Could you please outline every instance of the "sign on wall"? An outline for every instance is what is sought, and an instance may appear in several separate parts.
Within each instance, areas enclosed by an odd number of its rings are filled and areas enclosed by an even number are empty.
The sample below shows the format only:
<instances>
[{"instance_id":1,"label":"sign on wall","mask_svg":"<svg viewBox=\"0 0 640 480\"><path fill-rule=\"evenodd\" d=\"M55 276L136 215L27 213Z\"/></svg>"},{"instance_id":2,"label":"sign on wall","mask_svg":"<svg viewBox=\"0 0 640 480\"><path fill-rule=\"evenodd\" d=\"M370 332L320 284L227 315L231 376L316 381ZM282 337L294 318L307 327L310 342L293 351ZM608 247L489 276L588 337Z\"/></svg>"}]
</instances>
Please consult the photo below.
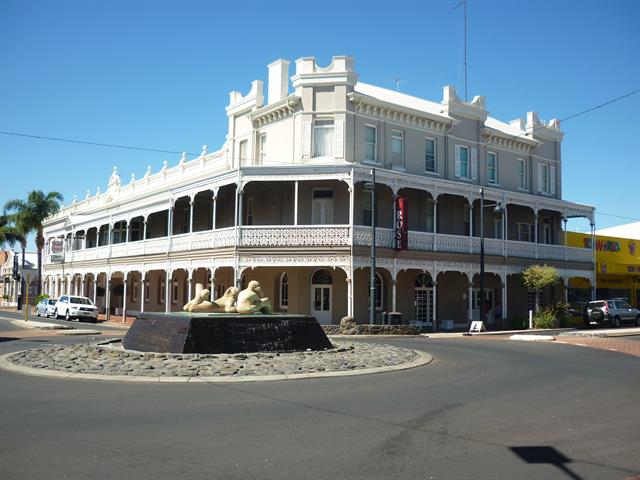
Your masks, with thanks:
<instances>
[{"instance_id":1,"label":"sign on wall","mask_svg":"<svg viewBox=\"0 0 640 480\"><path fill-rule=\"evenodd\" d=\"M50 258L51 262L60 263L64 262L64 240L60 239L52 239L50 246L50 251L51 253Z\"/></svg>"},{"instance_id":2,"label":"sign on wall","mask_svg":"<svg viewBox=\"0 0 640 480\"><path fill-rule=\"evenodd\" d=\"M395 218L394 227L394 246L395 250L408 250L408 233L407 210L407 197L398 196L396 199Z\"/></svg>"}]
</instances>

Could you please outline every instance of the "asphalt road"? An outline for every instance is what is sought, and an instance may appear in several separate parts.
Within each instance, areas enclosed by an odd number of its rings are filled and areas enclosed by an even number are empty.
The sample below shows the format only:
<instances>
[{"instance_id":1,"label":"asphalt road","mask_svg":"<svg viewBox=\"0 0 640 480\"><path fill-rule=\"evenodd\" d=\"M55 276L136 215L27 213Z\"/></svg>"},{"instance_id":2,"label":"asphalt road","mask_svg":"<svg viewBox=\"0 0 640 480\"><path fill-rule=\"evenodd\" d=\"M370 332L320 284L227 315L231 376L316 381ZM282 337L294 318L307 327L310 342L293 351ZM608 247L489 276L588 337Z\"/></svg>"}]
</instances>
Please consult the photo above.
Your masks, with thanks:
<instances>
[{"instance_id":1,"label":"asphalt road","mask_svg":"<svg viewBox=\"0 0 640 480\"><path fill-rule=\"evenodd\" d=\"M0 478L13 479L354 479L625 479L640 473L640 415L637 408L640 389L640 358L613 352L566 345L464 338L388 340L384 341L426 351L434 356L433 364L405 371L357 377L219 385L158 385L50 379L15 375L0 370ZM33 339L0 342L0 354L42 343ZM60 337L46 337L42 341L60 343Z\"/></svg>"}]
</instances>

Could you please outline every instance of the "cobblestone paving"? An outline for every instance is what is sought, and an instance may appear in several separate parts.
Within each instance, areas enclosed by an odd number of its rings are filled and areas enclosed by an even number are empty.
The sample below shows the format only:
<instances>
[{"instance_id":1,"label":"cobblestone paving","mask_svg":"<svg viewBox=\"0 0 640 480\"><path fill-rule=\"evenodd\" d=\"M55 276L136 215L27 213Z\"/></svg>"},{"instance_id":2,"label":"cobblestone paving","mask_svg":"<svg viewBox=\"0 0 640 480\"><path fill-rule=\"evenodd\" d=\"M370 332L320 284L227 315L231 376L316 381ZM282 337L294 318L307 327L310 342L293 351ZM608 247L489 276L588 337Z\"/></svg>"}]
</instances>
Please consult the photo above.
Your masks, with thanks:
<instances>
[{"instance_id":1,"label":"cobblestone paving","mask_svg":"<svg viewBox=\"0 0 640 480\"><path fill-rule=\"evenodd\" d=\"M100 343L63 346L59 345L27 350L9 356L8 361L16 365L72 373L84 373L110 375L169 377L256 376L327 372L341 372L397 365L413 361L419 356L415 351L386 345L343 342L333 341L335 348L330 350L284 353L210 354L162 354L125 351L119 343L110 344Z\"/></svg>"}]
</instances>

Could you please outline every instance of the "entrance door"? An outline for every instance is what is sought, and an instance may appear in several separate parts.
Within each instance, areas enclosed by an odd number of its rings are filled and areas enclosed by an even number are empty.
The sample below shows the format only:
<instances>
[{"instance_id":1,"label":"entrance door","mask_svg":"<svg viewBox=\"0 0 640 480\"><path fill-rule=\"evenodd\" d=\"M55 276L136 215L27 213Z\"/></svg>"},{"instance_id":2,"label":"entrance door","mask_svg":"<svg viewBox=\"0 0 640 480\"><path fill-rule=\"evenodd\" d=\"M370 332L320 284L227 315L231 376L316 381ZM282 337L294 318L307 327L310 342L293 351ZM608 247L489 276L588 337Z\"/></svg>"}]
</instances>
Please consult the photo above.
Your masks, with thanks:
<instances>
[{"instance_id":1,"label":"entrance door","mask_svg":"<svg viewBox=\"0 0 640 480\"><path fill-rule=\"evenodd\" d=\"M332 277L330 271L322 269L315 272L312 277L311 294L311 305L310 309L311 313L320 324L331 324L332 320Z\"/></svg>"},{"instance_id":2,"label":"entrance door","mask_svg":"<svg viewBox=\"0 0 640 480\"><path fill-rule=\"evenodd\" d=\"M422 273L416 276L414 287L414 296L415 300L414 307L414 318L416 322L420 322L422 325L431 326L433 319L433 284L430 276L425 273Z\"/></svg>"},{"instance_id":3,"label":"entrance door","mask_svg":"<svg viewBox=\"0 0 640 480\"><path fill-rule=\"evenodd\" d=\"M433 287L420 287L415 289L415 320L422 323L423 325L430 326L432 325L433 311Z\"/></svg>"},{"instance_id":4,"label":"entrance door","mask_svg":"<svg viewBox=\"0 0 640 480\"><path fill-rule=\"evenodd\" d=\"M486 315L486 320L488 324L493 324L495 320L494 313L494 293L492 289L485 289L485 299L488 303L489 310ZM476 321L480 320L481 315L480 314L481 310L480 297L480 289L472 289L472 307L473 305L472 319Z\"/></svg>"}]
</instances>

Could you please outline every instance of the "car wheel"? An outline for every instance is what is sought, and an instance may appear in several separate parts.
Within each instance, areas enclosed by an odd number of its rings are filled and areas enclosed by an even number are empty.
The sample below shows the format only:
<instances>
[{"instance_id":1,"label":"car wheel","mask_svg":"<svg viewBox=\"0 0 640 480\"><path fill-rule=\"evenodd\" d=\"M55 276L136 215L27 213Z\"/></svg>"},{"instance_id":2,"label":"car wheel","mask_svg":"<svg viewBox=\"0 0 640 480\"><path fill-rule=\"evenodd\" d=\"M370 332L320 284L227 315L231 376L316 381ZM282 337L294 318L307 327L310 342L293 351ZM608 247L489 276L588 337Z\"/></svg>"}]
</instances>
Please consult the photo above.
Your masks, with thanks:
<instances>
[{"instance_id":1,"label":"car wheel","mask_svg":"<svg viewBox=\"0 0 640 480\"><path fill-rule=\"evenodd\" d=\"M620 326L620 318L617 316L615 316L612 320L612 327L617 328Z\"/></svg>"},{"instance_id":2,"label":"car wheel","mask_svg":"<svg viewBox=\"0 0 640 480\"><path fill-rule=\"evenodd\" d=\"M639 314L636 318L636 326L640 326L640 316Z\"/></svg>"},{"instance_id":3,"label":"car wheel","mask_svg":"<svg viewBox=\"0 0 640 480\"><path fill-rule=\"evenodd\" d=\"M54 309L53 316L53 318L58 319L59 317L57 309L58 308Z\"/></svg>"},{"instance_id":4,"label":"car wheel","mask_svg":"<svg viewBox=\"0 0 640 480\"><path fill-rule=\"evenodd\" d=\"M37 308L36 310L36 316L39 317L41 316L40 312Z\"/></svg>"},{"instance_id":5,"label":"car wheel","mask_svg":"<svg viewBox=\"0 0 640 480\"><path fill-rule=\"evenodd\" d=\"M71 319L71 317L68 309L65 314L65 320L70 321Z\"/></svg>"}]
</instances>

